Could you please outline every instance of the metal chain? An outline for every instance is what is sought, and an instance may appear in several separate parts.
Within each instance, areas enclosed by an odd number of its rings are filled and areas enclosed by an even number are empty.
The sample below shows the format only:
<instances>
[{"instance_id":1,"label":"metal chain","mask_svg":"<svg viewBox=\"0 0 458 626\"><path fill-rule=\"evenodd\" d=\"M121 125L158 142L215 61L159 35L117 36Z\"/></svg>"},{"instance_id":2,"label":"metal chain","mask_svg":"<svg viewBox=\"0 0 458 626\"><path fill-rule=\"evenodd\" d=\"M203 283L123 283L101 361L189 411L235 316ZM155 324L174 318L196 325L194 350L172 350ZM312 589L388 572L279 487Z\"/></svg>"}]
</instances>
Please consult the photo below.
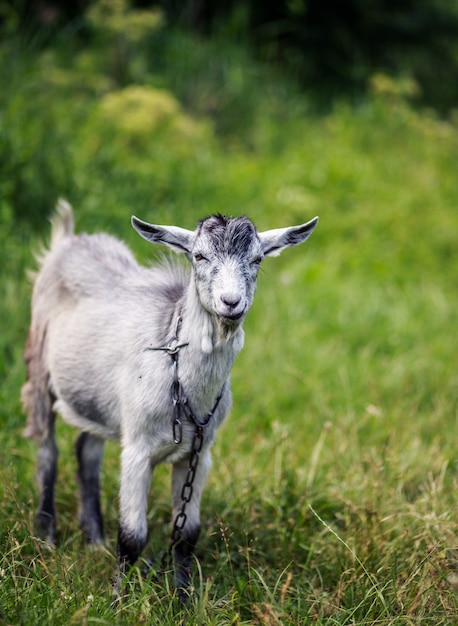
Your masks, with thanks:
<instances>
[{"instance_id":1,"label":"metal chain","mask_svg":"<svg viewBox=\"0 0 458 626\"><path fill-rule=\"evenodd\" d=\"M174 339L167 346L156 348L147 348L151 350L166 351L172 359L173 366L172 401L174 412L174 417L172 427L173 442L177 445L181 444L183 435L182 414L195 426L195 430L190 451L189 462L186 478L181 491L181 508L173 522L170 545L162 560L162 566L163 570L167 569L173 556L173 550L181 540L187 519L186 509L193 495L194 483L199 462L199 457L204 441L204 430L213 416L225 391L226 382L217 397L213 407L203 420L197 419L188 402L178 375L178 355L181 348L186 347L188 343L178 344L179 332L181 326L182 318L178 315Z\"/></svg>"},{"instance_id":2,"label":"metal chain","mask_svg":"<svg viewBox=\"0 0 458 626\"><path fill-rule=\"evenodd\" d=\"M173 551L176 546L181 540L182 536L182 532L185 526L187 519L186 507L191 500L193 492L193 486L199 461L199 455L203 445L204 426L196 426L196 430L193 439L189 461L187 475L181 491L181 498L182 502L181 509L177 514L174 520L171 534L169 547L163 558L162 562L163 570L169 566L173 556Z\"/></svg>"}]
</instances>

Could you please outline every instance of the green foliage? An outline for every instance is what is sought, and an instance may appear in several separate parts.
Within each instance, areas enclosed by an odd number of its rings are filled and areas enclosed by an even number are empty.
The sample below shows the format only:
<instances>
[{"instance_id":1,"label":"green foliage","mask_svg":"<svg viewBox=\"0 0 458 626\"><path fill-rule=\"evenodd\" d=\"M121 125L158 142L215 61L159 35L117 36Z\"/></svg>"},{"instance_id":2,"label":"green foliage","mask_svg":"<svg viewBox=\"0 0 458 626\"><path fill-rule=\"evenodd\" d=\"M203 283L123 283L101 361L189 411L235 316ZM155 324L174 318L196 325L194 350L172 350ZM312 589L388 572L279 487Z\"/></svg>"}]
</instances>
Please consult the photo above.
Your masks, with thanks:
<instances>
[{"instance_id":1,"label":"green foliage","mask_svg":"<svg viewBox=\"0 0 458 626\"><path fill-rule=\"evenodd\" d=\"M360 98L374 72L382 70L400 76L407 74L415 79L420 87L416 95L421 103L434 107L443 113L452 111L456 106L458 90L455 78L458 67L458 4L445 0L293 0L280 2L276 0L246 0L242 3L237 0L211 1L177 3L173 0L158 0L157 4L165 8L170 19L198 32L207 34L224 33L232 38L247 41L258 57L280 66L282 71L294 76L309 91L322 107L342 96Z\"/></svg>"},{"instance_id":2,"label":"green foliage","mask_svg":"<svg viewBox=\"0 0 458 626\"><path fill-rule=\"evenodd\" d=\"M385 624L452 624L456 621L458 564L456 532L458 465L456 443L457 395L458 227L458 127L407 105L417 84L378 73L359 108L338 103L327 116L310 115L306 98L292 85L252 61L245 50L221 39L206 43L163 29L159 15L143 20L123 3L94 6L88 21L93 35L89 46L68 33L45 52L20 47L13 27L0 46L0 56L7 71L0 75L0 319L3 332L0 336L0 624ZM214 448L214 466L203 501L203 530L196 561L195 593L186 610L176 605L169 577L143 580L140 566L131 573L129 596L121 606L111 604L109 579L114 569L117 522L118 446L108 444L102 478L107 547L99 552L88 549L78 528L73 429L59 422L58 545L52 552L33 535L33 517L37 499L33 477L37 448L21 436L24 421L18 397L25 375L21 354L27 333L31 287L26 274L49 231L48 216L60 194L74 204L78 231L107 230L125 239L145 262L158 253L130 231L129 215L192 228L200 217L215 211L249 215L261 229L302 222L319 213L320 225L307 245L264 262L255 303L246 323L246 345L233 370L234 409ZM167 539L170 513L168 468L156 470L150 506L151 550L160 553Z\"/></svg>"}]
</instances>

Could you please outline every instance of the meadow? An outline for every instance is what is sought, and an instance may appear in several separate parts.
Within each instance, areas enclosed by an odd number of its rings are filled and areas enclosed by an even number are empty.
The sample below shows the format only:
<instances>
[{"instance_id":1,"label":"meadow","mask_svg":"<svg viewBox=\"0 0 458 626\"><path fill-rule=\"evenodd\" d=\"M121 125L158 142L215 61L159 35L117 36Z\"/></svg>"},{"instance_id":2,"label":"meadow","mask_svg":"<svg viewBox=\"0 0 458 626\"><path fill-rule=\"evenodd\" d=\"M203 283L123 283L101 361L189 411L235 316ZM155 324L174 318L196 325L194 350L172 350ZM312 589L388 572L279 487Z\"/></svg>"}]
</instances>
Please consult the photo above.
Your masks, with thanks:
<instances>
[{"instance_id":1,"label":"meadow","mask_svg":"<svg viewBox=\"0 0 458 626\"><path fill-rule=\"evenodd\" d=\"M356 102L337 101L320 113L289 78L252 60L244 46L225 40L200 40L165 28L159 13L134 11L118 1L108 13L96 4L88 17L92 36L82 42L70 28L44 48L11 28L0 44L0 322L0 624L194 624L453 625L458 615L458 448L457 444L458 336L458 118L441 119L431 111L414 107L415 84L408 80L376 74L365 97ZM102 478L107 547L97 551L87 547L77 521L78 499L73 445L77 432L59 421L60 462L57 493L58 543L52 551L34 535L36 445L22 436L25 420L18 397L26 375L22 355L28 327L31 286L28 273L49 233L48 219L59 196L65 196L74 207L78 232L105 230L125 240L144 264L159 257L161 251L147 245L130 228L130 216L192 228L200 218L213 212L249 216L260 230L301 223L319 214L320 223L308 243L263 263L254 305L245 324L246 342L232 373L234 407L213 448L213 465L202 505L203 530L197 552L193 596L186 608L178 606L169 577L143 579L141 562L131 573L129 598L120 605L111 604L110 580L115 568L119 447L108 444ZM150 496L150 550L159 554L170 536L169 467L161 467L155 475Z\"/></svg>"}]
</instances>

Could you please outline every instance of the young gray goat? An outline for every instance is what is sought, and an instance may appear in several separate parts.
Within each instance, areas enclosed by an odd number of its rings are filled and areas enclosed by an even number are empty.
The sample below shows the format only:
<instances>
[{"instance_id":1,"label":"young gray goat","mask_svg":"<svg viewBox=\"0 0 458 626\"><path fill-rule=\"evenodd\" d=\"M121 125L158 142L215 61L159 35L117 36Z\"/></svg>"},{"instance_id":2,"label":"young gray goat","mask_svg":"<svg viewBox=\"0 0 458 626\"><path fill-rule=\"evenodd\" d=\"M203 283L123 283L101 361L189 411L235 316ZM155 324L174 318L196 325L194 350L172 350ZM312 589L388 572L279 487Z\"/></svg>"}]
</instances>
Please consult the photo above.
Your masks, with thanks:
<instances>
[{"instance_id":1,"label":"young gray goat","mask_svg":"<svg viewBox=\"0 0 458 626\"><path fill-rule=\"evenodd\" d=\"M263 258L305 241L316 227L318 217L300 226L258 232L248 218L227 218L217 214L201 221L194 232L173 226L156 226L132 217L132 224L143 238L185 254L191 263L191 271L171 264L150 268L139 266L125 244L106 234L74 235L72 209L62 201L52 222L52 239L35 280L32 302L32 318L25 355L29 377L22 390L23 405L28 415L26 434L39 442L37 479L41 490L36 529L51 544L55 537L54 491L58 452L54 435L55 414L59 413L65 421L82 431L75 443L81 495L80 523L92 545L103 541L99 475L105 438L121 440L120 518L117 549L118 559L118 585L122 574L137 560L147 541L147 498L154 466L165 461L172 464L173 538L176 584L182 595L189 584L192 553L200 531L200 498L211 462L210 446L231 405L229 375L235 356L244 344L243 321L253 301L258 270Z\"/></svg>"}]
</instances>

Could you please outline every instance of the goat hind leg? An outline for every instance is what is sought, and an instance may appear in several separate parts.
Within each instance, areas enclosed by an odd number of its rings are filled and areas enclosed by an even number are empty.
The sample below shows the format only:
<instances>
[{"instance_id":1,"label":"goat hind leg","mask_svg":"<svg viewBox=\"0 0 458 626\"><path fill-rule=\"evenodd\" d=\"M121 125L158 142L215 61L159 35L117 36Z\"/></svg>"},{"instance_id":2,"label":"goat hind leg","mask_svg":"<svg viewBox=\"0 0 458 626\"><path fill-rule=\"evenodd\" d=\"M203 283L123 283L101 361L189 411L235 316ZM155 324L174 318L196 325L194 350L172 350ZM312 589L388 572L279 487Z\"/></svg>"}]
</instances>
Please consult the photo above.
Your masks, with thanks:
<instances>
[{"instance_id":1,"label":"goat hind leg","mask_svg":"<svg viewBox=\"0 0 458 626\"><path fill-rule=\"evenodd\" d=\"M36 477L40 492L40 499L35 521L35 530L38 536L53 546L55 539L56 518L54 500L54 491L57 474L58 449L56 444L54 431L56 414L53 408L54 396L50 389L48 369L44 357L46 329L39 325L32 325L27 340L24 356L27 366L27 379L21 390L21 397L24 411L27 415L27 425L23 435L35 439L38 443L38 459Z\"/></svg>"},{"instance_id":2,"label":"goat hind leg","mask_svg":"<svg viewBox=\"0 0 458 626\"><path fill-rule=\"evenodd\" d=\"M81 528L86 532L88 543L92 545L96 545L102 543L104 538L103 527L103 521L100 504L100 471L103 454L104 440L87 432L82 432L77 439L75 446L75 450L78 462L78 477L80 485L80 491L81 499L79 519Z\"/></svg>"},{"instance_id":3,"label":"goat hind leg","mask_svg":"<svg viewBox=\"0 0 458 626\"><path fill-rule=\"evenodd\" d=\"M38 466L36 475L40 490L40 500L35 522L37 535L53 546L55 541L56 518L54 500L54 490L57 474L57 467L58 451L54 435L53 422L47 436L44 440L40 442L38 453Z\"/></svg>"}]
</instances>

